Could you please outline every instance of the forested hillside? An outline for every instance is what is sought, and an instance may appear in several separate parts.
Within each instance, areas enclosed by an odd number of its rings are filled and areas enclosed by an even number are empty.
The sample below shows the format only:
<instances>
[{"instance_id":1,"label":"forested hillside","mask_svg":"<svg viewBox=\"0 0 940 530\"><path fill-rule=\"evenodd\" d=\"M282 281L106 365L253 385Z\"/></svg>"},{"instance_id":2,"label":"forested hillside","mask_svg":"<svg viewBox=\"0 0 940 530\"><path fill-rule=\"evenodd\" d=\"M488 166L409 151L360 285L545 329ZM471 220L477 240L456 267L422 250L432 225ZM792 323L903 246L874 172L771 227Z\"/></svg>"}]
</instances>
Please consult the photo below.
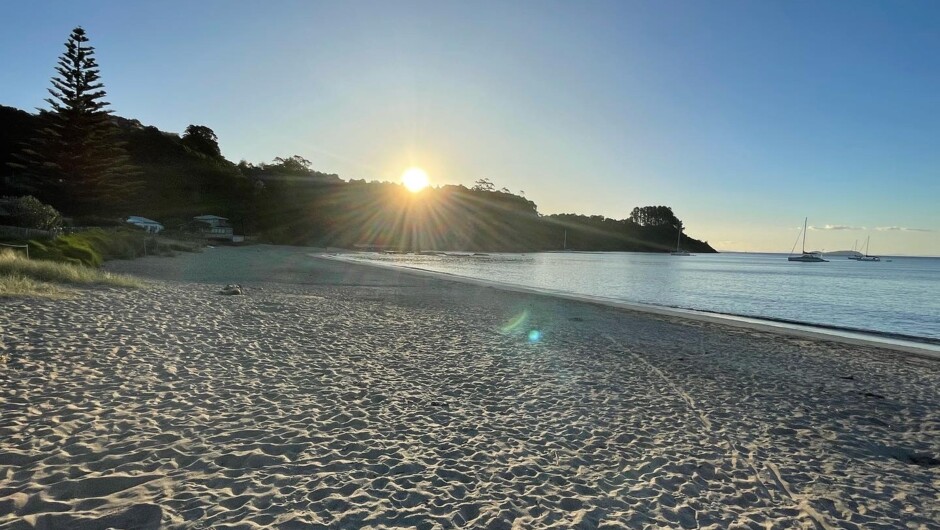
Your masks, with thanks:
<instances>
[{"instance_id":1,"label":"forested hillside","mask_svg":"<svg viewBox=\"0 0 940 530\"><path fill-rule=\"evenodd\" d=\"M48 198L17 167L17 154L42 125L40 116L0 105L0 160L3 164L0 196L34 195L72 217L77 224L96 224L133 214L153 218L172 228L187 225L193 216L207 213L229 217L238 233L277 243L346 247L365 246L404 250L451 250L526 251L547 250L666 251L674 249L680 222L667 207L634 208L627 220L572 214L540 216L535 203L521 196L500 190L484 179L472 187L447 185L413 194L396 183L355 180L345 181L338 176L314 171L310 162L298 156L278 158L269 163L230 162L221 155L215 134L208 126L190 125L183 134L168 133L127 118L111 117L118 141L126 151L133 169L126 175L133 193L102 195L94 212L75 212L68 200ZM714 252L706 243L683 236L683 247L694 252Z\"/></svg>"}]
</instances>

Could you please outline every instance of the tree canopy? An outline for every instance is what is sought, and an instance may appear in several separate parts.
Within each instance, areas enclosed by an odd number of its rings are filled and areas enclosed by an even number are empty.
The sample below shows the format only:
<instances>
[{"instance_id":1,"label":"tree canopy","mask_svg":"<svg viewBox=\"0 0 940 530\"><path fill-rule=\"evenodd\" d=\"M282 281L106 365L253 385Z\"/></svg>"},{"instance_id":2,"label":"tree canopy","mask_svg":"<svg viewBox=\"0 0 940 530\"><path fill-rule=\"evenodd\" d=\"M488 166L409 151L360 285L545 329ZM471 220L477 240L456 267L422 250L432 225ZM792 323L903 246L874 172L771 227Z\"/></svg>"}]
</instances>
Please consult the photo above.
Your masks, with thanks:
<instances>
[{"instance_id":1,"label":"tree canopy","mask_svg":"<svg viewBox=\"0 0 940 530\"><path fill-rule=\"evenodd\" d=\"M675 216L671 208L666 206L647 206L643 207L636 207L631 211L630 220L641 226L667 226L676 228L680 228L682 225L681 221Z\"/></svg>"},{"instance_id":2,"label":"tree canopy","mask_svg":"<svg viewBox=\"0 0 940 530\"><path fill-rule=\"evenodd\" d=\"M218 144L218 138L215 133L211 128L200 125L190 125L186 128L181 140L182 144L196 152L214 158L221 158L221 151Z\"/></svg>"}]
</instances>

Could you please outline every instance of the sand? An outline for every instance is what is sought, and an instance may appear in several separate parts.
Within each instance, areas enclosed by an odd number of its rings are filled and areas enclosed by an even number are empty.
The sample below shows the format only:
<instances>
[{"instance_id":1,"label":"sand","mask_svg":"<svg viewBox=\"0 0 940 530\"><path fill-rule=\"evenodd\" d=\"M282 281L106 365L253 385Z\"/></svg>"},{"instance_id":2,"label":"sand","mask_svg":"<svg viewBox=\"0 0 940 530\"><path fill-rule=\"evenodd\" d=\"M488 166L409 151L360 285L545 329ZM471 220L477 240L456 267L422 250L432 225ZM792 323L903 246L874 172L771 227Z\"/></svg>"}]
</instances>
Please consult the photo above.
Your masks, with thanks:
<instances>
[{"instance_id":1,"label":"sand","mask_svg":"<svg viewBox=\"0 0 940 530\"><path fill-rule=\"evenodd\" d=\"M940 363L875 348L804 339L518 293L312 258L307 249L259 246L107 264L109 269L153 279L149 290L85 289L71 300L6 299L0 307L0 528L938 528L940 507ZM243 284L245 296L216 294L227 283Z\"/></svg>"}]
</instances>

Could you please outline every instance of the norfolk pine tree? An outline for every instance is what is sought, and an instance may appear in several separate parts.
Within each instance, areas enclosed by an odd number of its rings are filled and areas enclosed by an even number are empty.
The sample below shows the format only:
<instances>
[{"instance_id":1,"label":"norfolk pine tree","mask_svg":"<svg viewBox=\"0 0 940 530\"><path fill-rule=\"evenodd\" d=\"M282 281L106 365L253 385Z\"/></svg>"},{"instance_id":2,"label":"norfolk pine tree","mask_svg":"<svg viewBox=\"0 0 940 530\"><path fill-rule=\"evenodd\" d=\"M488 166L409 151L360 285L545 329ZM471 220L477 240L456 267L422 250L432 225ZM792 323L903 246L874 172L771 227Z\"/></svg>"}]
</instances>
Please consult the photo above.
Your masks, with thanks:
<instances>
[{"instance_id":1,"label":"norfolk pine tree","mask_svg":"<svg viewBox=\"0 0 940 530\"><path fill-rule=\"evenodd\" d=\"M50 106L49 110L39 109L42 125L36 136L22 151L19 164L40 197L60 210L72 215L104 215L120 213L134 202L135 195L140 189L136 168L130 164L128 156L117 137L118 130L111 120L111 110L105 108L110 104L104 100L106 93L100 80L99 68L84 29L77 27L71 33L65 45L67 50L59 59L49 92L51 96L45 100Z\"/></svg>"}]
</instances>

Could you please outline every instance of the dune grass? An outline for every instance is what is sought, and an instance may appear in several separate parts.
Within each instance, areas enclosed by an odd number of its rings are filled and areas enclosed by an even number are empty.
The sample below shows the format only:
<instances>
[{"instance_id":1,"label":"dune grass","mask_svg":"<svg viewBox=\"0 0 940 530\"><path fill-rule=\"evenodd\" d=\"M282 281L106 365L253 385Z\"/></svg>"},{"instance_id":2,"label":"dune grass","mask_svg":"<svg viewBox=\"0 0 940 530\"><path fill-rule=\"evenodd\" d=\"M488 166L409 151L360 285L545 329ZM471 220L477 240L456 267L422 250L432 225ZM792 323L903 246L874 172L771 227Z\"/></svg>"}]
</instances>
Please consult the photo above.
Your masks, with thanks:
<instances>
[{"instance_id":1,"label":"dune grass","mask_svg":"<svg viewBox=\"0 0 940 530\"><path fill-rule=\"evenodd\" d=\"M50 283L37 281L27 277L17 274L4 274L0 276L0 298L8 297L29 296L35 296L49 298L69 298L75 295L73 291L61 288L56 285Z\"/></svg>"},{"instance_id":2,"label":"dune grass","mask_svg":"<svg viewBox=\"0 0 940 530\"><path fill-rule=\"evenodd\" d=\"M88 285L97 285L135 288L144 287L144 282L128 276L113 274L75 263L28 259L22 254L9 249L3 249L0 253L0 296L67 296L68 292L61 289L55 284Z\"/></svg>"}]
</instances>

